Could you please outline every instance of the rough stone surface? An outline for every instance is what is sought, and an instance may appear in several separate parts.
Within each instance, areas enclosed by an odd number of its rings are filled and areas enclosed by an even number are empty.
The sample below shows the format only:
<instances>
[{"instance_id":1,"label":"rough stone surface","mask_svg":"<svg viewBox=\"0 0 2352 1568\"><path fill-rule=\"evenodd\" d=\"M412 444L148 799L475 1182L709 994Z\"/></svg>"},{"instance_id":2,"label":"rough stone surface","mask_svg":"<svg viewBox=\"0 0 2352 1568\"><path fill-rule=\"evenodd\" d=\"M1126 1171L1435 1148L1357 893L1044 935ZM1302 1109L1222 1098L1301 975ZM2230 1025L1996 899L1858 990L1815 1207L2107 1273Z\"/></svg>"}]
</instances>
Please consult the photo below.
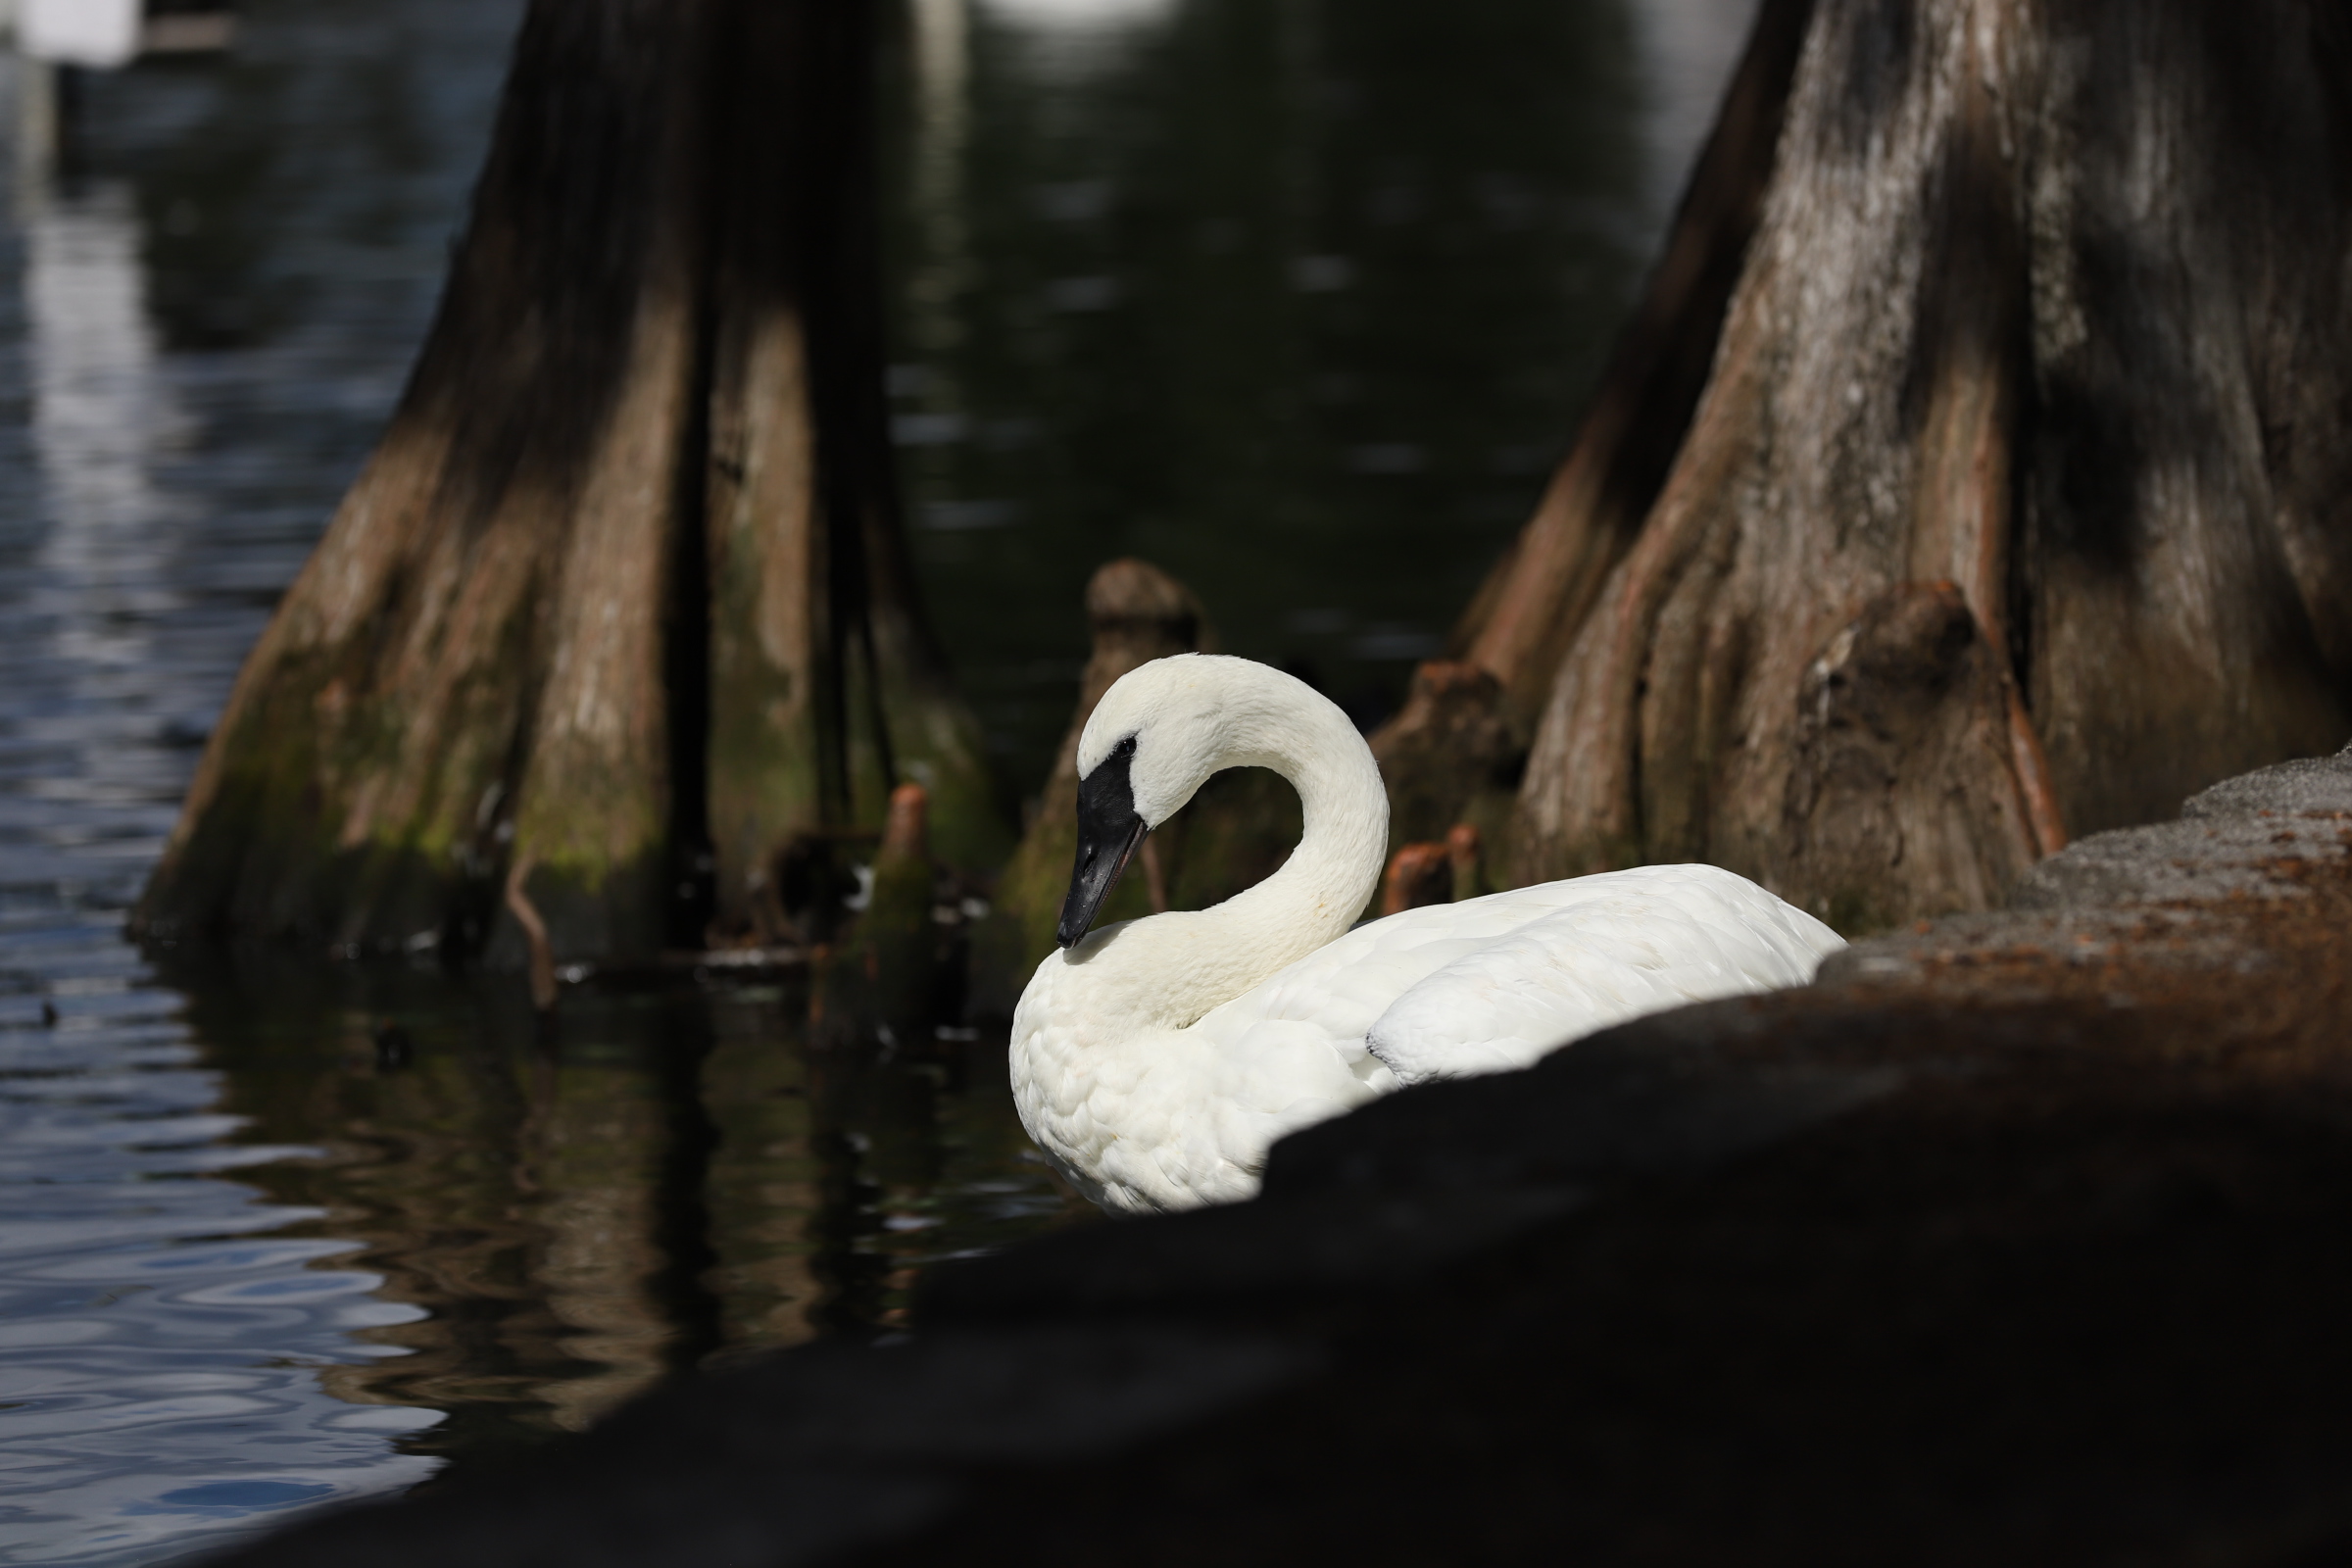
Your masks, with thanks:
<instances>
[{"instance_id":1,"label":"rough stone surface","mask_svg":"<svg viewBox=\"0 0 2352 1568\"><path fill-rule=\"evenodd\" d=\"M2178 822L2091 837L2038 866L2008 911L1934 922L1851 949L1809 989L1685 1009L1610 1031L1518 1074L1413 1090L1281 1144L1255 1203L1065 1234L933 1275L910 1342L890 1348L813 1347L664 1391L503 1473L462 1476L420 1497L310 1522L235 1559L245 1564L801 1564L1795 1563L2328 1564L2352 1552L2352 758L2265 768L2196 796Z\"/></svg>"}]
</instances>

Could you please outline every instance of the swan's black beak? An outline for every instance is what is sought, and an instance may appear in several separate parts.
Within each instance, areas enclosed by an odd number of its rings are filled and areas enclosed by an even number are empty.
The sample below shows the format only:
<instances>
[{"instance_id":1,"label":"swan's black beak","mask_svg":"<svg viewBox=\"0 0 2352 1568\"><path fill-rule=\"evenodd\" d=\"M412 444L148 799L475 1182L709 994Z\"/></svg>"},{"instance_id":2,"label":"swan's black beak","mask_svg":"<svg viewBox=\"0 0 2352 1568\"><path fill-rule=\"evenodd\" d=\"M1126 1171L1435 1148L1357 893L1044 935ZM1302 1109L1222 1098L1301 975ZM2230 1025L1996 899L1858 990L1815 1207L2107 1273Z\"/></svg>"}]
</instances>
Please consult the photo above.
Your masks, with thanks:
<instances>
[{"instance_id":1,"label":"swan's black beak","mask_svg":"<svg viewBox=\"0 0 2352 1568\"><path fill-rule=\"evenodd\" d=\"M1137 742L1132 736L1121 741L1079 784L1077 848L1073 875L1056 932L1058 946L1068 950L1084 937L1149 828L1135 810L1130 776Z\"/></svg>"}]
</instances>

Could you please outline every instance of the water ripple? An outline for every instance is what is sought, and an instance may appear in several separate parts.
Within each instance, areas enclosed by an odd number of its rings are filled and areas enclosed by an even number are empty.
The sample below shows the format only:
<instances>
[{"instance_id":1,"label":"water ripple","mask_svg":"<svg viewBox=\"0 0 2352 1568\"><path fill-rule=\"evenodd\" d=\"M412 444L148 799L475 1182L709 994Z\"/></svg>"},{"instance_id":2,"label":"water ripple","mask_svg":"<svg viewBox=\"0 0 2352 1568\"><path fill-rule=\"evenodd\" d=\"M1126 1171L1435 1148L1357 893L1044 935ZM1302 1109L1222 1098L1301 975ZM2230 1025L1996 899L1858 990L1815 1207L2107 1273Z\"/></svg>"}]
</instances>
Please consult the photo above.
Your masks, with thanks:
<instances>
[{"instance_id":1,"label":"water ripple","mask_svg":"<svg viewBox=\"0 0 2352 1568\"><path fill-rule=\"evenodd\" d=\"M362 1244L315 1235L321 1205L279 1202L230 1173L320 1153L304 1144L234 1142L249 1118L222 1109L223 1074L204 1064L185 1004L119 936L123 912L164 843L194 759L244 652L373 437L437 285L443 242L471 168L514 6L410 0L353 19L321 3L255 9L235 62L90 79L83 176L11 189L0 243L0 1563L131 1564L195 1552L302 1507L414 1484L438 1463L398 1445L443 1418L436 1410L352 1401L327 1388L328 1372L405 1353L368 1336L415 1321L422 1309L381 1297L384 1274L347 1261ZM213 272L205 299L155 281L152 199L176 176L154 169L211 126L280 140L293 121L319 136L211 198L254 198L270 227L267 280ZM195 348L191 314L247 309L256 287L288 305L273 322ZM19 123L20 66L0 76L0 123ZM414 130L439 119L448 138Z\"/></svg>"}]
</instances>

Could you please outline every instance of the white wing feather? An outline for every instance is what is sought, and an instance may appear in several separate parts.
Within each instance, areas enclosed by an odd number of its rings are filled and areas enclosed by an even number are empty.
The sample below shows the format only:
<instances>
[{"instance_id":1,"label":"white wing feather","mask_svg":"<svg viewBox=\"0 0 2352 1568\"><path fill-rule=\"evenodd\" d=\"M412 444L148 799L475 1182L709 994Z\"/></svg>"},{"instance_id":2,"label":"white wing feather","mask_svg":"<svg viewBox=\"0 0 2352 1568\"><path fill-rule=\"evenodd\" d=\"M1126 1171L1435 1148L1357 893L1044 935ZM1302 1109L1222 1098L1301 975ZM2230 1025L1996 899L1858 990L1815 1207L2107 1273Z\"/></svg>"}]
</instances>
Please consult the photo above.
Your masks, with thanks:
<instances>
[{"instance_id":1,"label":"white wing feather","mask_svg":"<svg viewBox=\"0 0 2352 1568\"><path fill-rule=\"evenodd\" d=\"M1523 1067L1564 1043L1648 1012L1700 1001L1806 983L1823 957L1844 945L1827 926L1737 876L1706 865L1651 866L1546 886L1564 896L1502 937L1478 944L1406 986L1366 1031L1367 1049L1404 1084Z\"/></svg>"}]
</instances>

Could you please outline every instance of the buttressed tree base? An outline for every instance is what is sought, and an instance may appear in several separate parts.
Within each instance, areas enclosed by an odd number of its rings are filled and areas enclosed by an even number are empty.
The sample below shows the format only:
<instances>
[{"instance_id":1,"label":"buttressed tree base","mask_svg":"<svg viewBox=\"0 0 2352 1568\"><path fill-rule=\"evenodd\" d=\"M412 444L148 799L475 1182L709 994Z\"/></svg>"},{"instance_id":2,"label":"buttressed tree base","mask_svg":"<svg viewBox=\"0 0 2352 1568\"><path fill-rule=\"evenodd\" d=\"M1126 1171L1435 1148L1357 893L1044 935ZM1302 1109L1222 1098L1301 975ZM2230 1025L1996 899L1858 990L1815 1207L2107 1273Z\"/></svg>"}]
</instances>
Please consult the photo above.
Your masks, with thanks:
<instances>
[{"instance_id":1,"label":"buttressed tree base","mask_svg":"<svg viewBox=\"0 0 2352 1568\"><path fill-rule=\"evenodd\" d=\"M133 925L153 938L212 933L296 937L345 952L438 945L502 959L640 958L666 944L702 945L707 921L750 941L790 923L779 869L793 846L877 830L894 782L927 786L934 853L957 870L992 868L1009 846L970 716L953 696L921 624L895 507L882 396L869 156L872 8L853 0L534 0L521 29L490 154L434 326L386 436L245 666Z\"/></svg>"},{"instance_id":2,"label":"buttressed tree base","mask_svg":"<svg viewBox=\"0 0 2352 1568\"><path fill-rule=\"evenodd\" d=\"M1751 875L1849 931L1995 902L2023 868L2078 833L2155 818L2203 784L2279 759L2335 750L2352 725L2352 14L2323 0L2264 0L2219 9L2191 0L1767 0L1644 301L1541 510L1464 617L1453 654L1467 667L1424 682L1377 743L1396 799L1398 838L1436 838L1456 818L1507 836L1509 876L1519 883L1646 861L1705 858Z\"/></svg>"}]
</instances>

